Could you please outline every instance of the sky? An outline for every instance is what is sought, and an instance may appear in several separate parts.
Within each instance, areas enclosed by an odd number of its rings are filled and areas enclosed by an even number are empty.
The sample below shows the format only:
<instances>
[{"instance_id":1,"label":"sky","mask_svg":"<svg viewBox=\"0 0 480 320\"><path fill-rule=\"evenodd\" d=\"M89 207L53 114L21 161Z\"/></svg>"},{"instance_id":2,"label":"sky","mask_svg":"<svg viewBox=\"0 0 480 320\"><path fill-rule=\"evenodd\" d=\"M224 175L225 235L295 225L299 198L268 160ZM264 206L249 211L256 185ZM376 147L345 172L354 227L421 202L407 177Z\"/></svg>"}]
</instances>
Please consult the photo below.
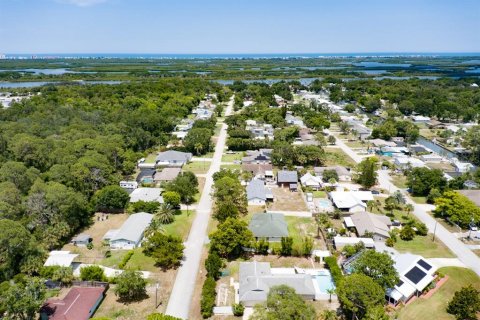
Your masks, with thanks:
<instances>
[{"instance_id":1,"label":"sky","mask_svg":"<svg viewBox=\"0 0 480 320\"><path fill-rule=\"evenodd\" d=\"M0 53L215 53L311 53L388 52L480 52L480 0L167 0L0 0Z\"/></svg>"}]
</instances>

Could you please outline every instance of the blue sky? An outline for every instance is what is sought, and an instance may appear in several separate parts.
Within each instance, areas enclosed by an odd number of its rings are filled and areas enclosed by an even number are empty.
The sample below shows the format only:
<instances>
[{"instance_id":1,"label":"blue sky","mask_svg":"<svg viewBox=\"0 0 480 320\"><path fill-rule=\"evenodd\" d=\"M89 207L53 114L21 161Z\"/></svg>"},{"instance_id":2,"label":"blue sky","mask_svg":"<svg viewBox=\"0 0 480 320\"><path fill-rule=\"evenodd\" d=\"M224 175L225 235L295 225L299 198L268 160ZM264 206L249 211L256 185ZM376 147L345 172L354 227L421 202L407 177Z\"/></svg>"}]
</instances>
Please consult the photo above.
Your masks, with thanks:
<instances>
[{"instance_id":1,"label":"blue sky","mask_svg":"<svg viewBox=\"0 0 480 320\"><path fill-rule=\"evenodd\" d=\"M0 53L7 53L310 53L369 52L480 52L480 0L262 0L0 0Z\"/></svg>"}]
</instances>

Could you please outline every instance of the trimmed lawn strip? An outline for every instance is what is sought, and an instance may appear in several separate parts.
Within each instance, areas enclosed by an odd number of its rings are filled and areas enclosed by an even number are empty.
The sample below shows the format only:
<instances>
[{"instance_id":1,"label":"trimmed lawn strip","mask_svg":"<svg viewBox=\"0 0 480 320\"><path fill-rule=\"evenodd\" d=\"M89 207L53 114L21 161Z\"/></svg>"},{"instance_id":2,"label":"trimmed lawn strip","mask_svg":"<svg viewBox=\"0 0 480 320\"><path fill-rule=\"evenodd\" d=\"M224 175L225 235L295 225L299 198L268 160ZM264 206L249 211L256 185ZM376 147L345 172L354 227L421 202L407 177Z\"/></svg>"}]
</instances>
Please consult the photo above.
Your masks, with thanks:
<instances>
[{"instance_id":1,"label":"trimmed lawn strip","mask_svg":"<svg viewBox=\"0 0 480 320\"><path fill-rule=\"evenodd\" d=\"M187 239L196 211L194 210L182 210L180 215L175 215L174 222L162 226L164 229L166 234L172 235L176 235L185 240Z\"/></svg>"},{"instance_id":2,"label":"trimmed lawn strip","mask_svg":"<svg viewBox=\"0 0 480 320\"><path fill-rule=\"evenodd\" d=\"M426 236L416 236L412 241L407 241L401 240L398 236L394 248L399 251L403 253L407 252L424 256L426 258L454 258L455 256L437 237L433 243L432 239L433 235L429 234Z\"/></svg>"},{"instance_id":3,"label":"trimmed lawn strip","mask_svg":"<svg viewBox=\"0 0 480 320\"><path fill-rule=\"evenodd\" d=\"M480 289L480 278L472 271L473 270L455 267L445 267L438 270L442 273L449 276L449 278L443 286L428 299L418 299L400 310L398 319L401 320L420 319L425 320L447 320L454 319L456 318L445 311L448 302L453 297L454 293L463 287L471 284L478 289Z\"/></svg>"},{"instance_id":4,"label":"trimmed lawn strip","mask_svg":"<svg viewBox=\"0 0 480 320\"><path fill-rule=\"evenodd\" d=\"M205 174L208 170L210 166L211 162L209 161L194 161L196 162L191 162L184 166L182 170L185 171L190 171L196 174Z\"/></svg>"},{"instance_id":5,"label":"trimmed lawn strip","mask_svg":"<svg viewBox=\"0 0 480 320\"><path fill-rule=\"evenodd\" d=\"M244 153L242 152L237 152L233 154L223 154L221 162L232 162L237 160L239 161L244 157Z\"/></svg>"}]
</instances>

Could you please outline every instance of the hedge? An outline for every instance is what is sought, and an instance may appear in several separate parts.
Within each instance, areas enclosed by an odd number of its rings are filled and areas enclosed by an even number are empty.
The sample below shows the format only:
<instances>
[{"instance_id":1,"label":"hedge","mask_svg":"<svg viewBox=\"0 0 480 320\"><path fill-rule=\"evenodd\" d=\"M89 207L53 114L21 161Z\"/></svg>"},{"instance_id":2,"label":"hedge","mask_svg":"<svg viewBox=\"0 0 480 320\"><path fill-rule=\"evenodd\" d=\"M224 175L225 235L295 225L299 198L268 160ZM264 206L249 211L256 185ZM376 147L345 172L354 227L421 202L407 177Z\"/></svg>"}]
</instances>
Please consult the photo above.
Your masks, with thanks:
<instances>
[{"instance_id":1,"label":"hedge","mask_svg":"<svg viewBox=\"0 0 480 320\"><path fill-rule=\"evenodd\" d=\"M122 269L124 268L131 258L135 252L132 250L128 252L127 253L123 258L121 262L120 262L118 266L121 270Z\"/></svg>"},{"instance_id":2,"label":"hedge","mask_svg":"<svg viewBox=\"0 0 480 320\"><path fill-rule=\"evenodd\" d=\"M332 256L331 256L324 258L324 261L330 271L332 277L335 284L338 285L340 281L343 277L343 274L339 266L338 266L336 257Z\"/></svg>"},{"instance_id":3,"label":"hedge","mask_svg":"<svg viewBox=\"0 0 480 320\"><path fill-rule=\"evenodd\" d=\"M208 318L212 316L213 314L213 309L215 305L216 295L216 282L214 278L210 276L208 276L205 281L202 289L201 304L201 313L203 318Z\"/></svg>"}]
</instances>

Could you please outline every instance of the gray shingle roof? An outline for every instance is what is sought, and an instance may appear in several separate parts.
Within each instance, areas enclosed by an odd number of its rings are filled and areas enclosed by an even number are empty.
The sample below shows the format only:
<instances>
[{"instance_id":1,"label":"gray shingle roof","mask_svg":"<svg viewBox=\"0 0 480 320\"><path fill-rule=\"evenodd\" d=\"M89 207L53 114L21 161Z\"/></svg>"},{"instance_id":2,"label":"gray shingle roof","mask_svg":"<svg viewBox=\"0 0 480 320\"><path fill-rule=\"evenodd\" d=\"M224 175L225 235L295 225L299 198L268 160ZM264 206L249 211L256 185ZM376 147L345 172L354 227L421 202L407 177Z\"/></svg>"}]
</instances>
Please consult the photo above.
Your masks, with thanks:
<instances>
[{"instance_id":1,"label":"gray shingle roof","mask_svg":"<svg viewBox=\"0 0 480 320\"><path fill-rule=\"evenodd\" d=\"M366 212L357 212L352 215L351 218L359 235L362 236L367 232L372 232L372 233L381 235L385 237L389 237L389 226L391 225L391 221L389 217Z\"/></svg>"},{"instance_id":2,"label":"gray shingle roof","mask_svg":"<svg viewBox=\"0 0 480 320\"><path fill-rule=\"evenodd\" d=\"M181 168L165 168L160 172L156 172L153 177L155 181L171 181L175 179L180 173L181 172Z\"/></svg>"},{"instance_id":3,"label":"gray shingle roof","mask_svg":"<svg viewBox=\"0 0 480 320\"><path fill-rule=\"evenodd\" d=\"M255 237L260 238L288 237L288 228L284 218L283 214L275 213L260 213L258 214L254 214L249 224L249 228L253 233Z\"/></svg>"},{"instance_id":4,"label":"gray shingle roof","mask_svg":"<svg viewBox=\"0 0 480 320\"><path fill-rule=\"evenodd\" d=\"M137 243L142 239L144 230L150 225L153 218L152 214L141 212L142 213L137 213L130 215L128 219L124 222L122 226L112 239L109 241L125 240Z\"/></svg>"},{"instance_id":5,"label":"gray shingle roof","mask_svg":"<svg viewBox=\"0 0 480 320\"><path fill-rule=\"evenodd\" d=\"M277 182L280 183L297 183L298 179L298 175L296 171L290 171L282 170L277 173Z\"/></svg>"},{"instance_id":6,"label":"gray shingle roof","mask_svg":"<svg viewBox=\"0 0 480 320\"><path fill-rule=\"evenodd\" d=\"M158 162L169 162L173 161L180 162L185 161L183 162L189 161L192 157L192 153L178 152L180 151L171 150L167 150L169 151L162 152L157 155L156 160Z\"/></svg>"},{"instance_id":7,"label":"gray shingle roof","mask_svg":"<svg viewBox=\"0 0 480 320\"><path fill-rule=\"evenodd\" d=\"M265 201L267 198L266 194L267 194L264 183L264 181L256 179L252 179L246 188L247 196L247 200L255 199L257 198Z\"/></svg>"}]
</instances>

